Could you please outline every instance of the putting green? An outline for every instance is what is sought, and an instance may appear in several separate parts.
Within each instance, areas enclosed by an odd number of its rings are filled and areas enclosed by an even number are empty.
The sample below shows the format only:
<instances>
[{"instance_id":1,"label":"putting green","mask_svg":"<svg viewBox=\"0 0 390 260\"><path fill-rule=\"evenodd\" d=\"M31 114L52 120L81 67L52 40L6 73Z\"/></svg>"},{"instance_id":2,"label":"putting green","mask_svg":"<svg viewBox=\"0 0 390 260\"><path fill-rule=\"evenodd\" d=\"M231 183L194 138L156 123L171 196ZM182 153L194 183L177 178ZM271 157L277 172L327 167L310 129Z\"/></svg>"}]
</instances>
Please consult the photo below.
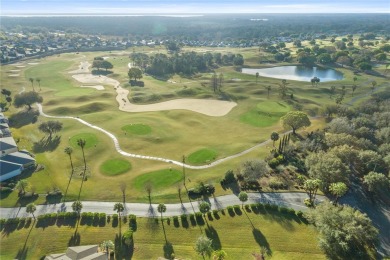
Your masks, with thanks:
<instances>
[{"instance_id":1,"label":"putting green","mask_svg":"<svg viewBox=\"0 0 390 260\"><path fill-rule=\"evenodd\" d=\"M131 170L131 163L125 160L119 159L112 159L104 162L100 167L100 171L105 175L110 176L114 176L122 174Z\"/></svg>"},{"instance_id":2,"label":"putting green","mask_svg":"<svg viewBox=\"0 0 390 260\"><path fill-rule=\"evenodd\" d=\"M89 148L94 146L98 144L99 141L96 135L92 133L80 133L70 138L69 142L73 148L78 148L77 140L79 139L83 139L87 142L86 143L84 148Z\"/></svg>"},{"instance_id":3,"label":"putting green","mask_svg":"<svg viewBox=\"0 0 390 260\"><path fill-rule=\"evenodd\" d=\"M202 149L190 154L187 159L188 159L188 162L192 164L201 164L211 162L209 161L214 161L217 156L217 152L216 151L209 149L205 148L203 149Z\"/></svg>"},{"instance_id":4,"label":"putting green","mask_svg":"<svg viewBox=\"0 0 390 260\"><path fill-rule=\"evenodd\" d=\"M145 135L150 134L152 130L150 126L143 124L129 124L131 125L126 125L121 128L121 129L127 133L139 135Z\"/></svg>"},{"instance_id":5,"label":"putting green","mask_svg":"<svg viewBox=\"0 0 390 260\"><path fill-rule=\"evenodd\" d=\"M173 169L162 169L164 170L160 170L147 173L141 175L136 177L133 182L134 187L139 190L143 190L146 183L150 182L151 183L153 188L156 189L161 189L169 187L177 183L182 180L183 174L181 171Z\"/></svg>"},{"instance_id":6,"label":"putting green","mask_svg":"<svg viewBox=\"0 0 390 260\"><path fill-rule=\"evenodd\" d=\"M278 101L263 101L265 102L258 103L255 109L253 109L245 113L240 116L240 121L247 124L258 127L266 127L271 126L277 123L283 115L290 111L290 107L286 103Z\"/></svg>"}]
</instances>

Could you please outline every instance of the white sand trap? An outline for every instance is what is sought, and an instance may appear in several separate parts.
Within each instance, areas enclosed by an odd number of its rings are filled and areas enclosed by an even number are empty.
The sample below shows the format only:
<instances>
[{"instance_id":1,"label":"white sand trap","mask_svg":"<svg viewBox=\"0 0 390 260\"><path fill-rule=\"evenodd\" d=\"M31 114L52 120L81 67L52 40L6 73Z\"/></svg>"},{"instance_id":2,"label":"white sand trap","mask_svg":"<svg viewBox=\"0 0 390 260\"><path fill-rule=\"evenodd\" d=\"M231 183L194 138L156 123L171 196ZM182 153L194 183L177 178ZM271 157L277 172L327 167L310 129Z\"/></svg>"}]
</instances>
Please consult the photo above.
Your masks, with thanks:
<instances>
[{"instance_id":1,"label":"white sand trap","mask_svg":"<svg viewBox=\"0 0 390 260\"><path fill-rule=\"evenodd\" d=\"M84 62L80 62L79 69L68 72L71 74L86 73L89 73L89 68L91 65L89 62L85 61Z\"/></svg>"},{"instance_id":2,"label":"white sand trap","mask_svg":"<svg viewBox=\"0 0 390 260\"><path fill-rule=\"evenodd\" d=\"M15 67L19 68L25 68L27 66L23 65L19 65Z\"/></svg>"},{"instance_id":3,"label":"white sand trap","mask_svg":"<svg viewBox=\"0 0 390 260\"><path fill-rule=\"evenodd\" d=\"M10 70L7 72L11 73L20 72L22 70Z\"/></svg>"},{"instance_id":4,"label":"white sand trap","mask_svg":"<svg viewBox=\"0 0 390 260\"><path fill-rule=\"evenodd\" d=\"M210 116L223 116L229 113L238 103L218 100L198 99L179 99L147 105L141 105L131 104L128 98L129 91L120 87L119 81L104 76L100 76L89 74L76 74L71 77L84 84L94 84L111 85L116 89L117 95L116 99L119 104L119 110L127 112L151 112L169 110L188 110L204 114Z\"/></svg>"},{"instance_id":5,"label":"white sand trap","mask_svg":"<svg viewBox=\"0 0 390 260\"><path fill-rule=\"evenodd\" d=\"M20 76L20 74L10 74L9 77L16 77Z\"/></svg>"},{"instance_id":6,"label":"white sand trap","mask_svg":"<svg viewBox=\"0 0 390 260\"><path fill-rule=\"evenodd\" d=\"M101 57L105 60L111 57L107 56L103 56L105 57Z\"/></svg>"},{"instance_id":7,"label":"white sand trap","mask_svg":"<svg viewBox=\"0 0 390 260\"><path fill-rule=\"evenodd\" d=\"M198 99L179 99L162 102L153 104L143 105L136 105L129 102L127 98L129 91L120 87L116 88L118 94L116 98L120 105L119 109L123 111L130 112L151 112L169 110L188 110L204 114L210 116L223 116L229 113L237 104L234 102L216 100Z\"/></svg>"},{"instance_id":8,"label":"white sand trap","mask_svg":"<svg viewBox=\"0 0 390 260\"><path fill-rule=\"evenodd\" d=\"M93 88L97 90L103 90L105 89L104 86L100 85L82 85L79 87L86 88Z\"/></svg>"},{"instance_id":9,"label":"white sand trap","mask_svg":"<svg viewBox=\"0 0 390 260\"><path fill-rule=\"evenodd\" d=\"M29 63L26 64L30 65L36 65L40 64L36 62L33 62Z\"/></svg>"}]
</instances>

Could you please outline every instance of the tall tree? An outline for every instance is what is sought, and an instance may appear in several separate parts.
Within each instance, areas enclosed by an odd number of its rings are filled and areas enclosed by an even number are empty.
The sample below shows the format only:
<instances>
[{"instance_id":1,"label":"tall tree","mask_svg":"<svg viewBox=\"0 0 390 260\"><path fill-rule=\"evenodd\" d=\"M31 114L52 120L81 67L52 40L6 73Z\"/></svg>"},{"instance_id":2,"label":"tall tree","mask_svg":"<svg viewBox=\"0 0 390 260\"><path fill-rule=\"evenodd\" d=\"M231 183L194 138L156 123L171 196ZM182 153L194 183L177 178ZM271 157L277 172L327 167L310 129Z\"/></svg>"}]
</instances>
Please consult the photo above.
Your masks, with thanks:
<instances>
[{"instance_id":1,"label":"tall tree","mask_svg":"<svg viewBox=\"0 0 390 260\"><path fill-rule=\"evenodd\" d=\"M41 87L40 82L41 84L41 79L40 78L36 78L37 83L38 82L40 90L41 92Z\"/></svg>"},{"instance_id":2,"label":"tall tree","mask_svg":"<svg viewBox=\"0 0 390 260\"><path fill-rule=\"evenodd\" d=\"M121 225L122 219L121 214L124 210L124 205L121 203L115 203L114 206L113 210L117 212L119 217L119 236L121 239Z\"/></svg>"},{"instance_id":3,"label":"tall tree","mask_svg":"<svg viewBox=\"0 0 390 260\"><path fill-rule=\"evenodd\" d=\"M311 205L314 205L315 200L318 189L320 187L321 181L318 179L309 179L304 182L304 188L307 193L309 196L309 200Z\"/></svg>"},{"instance_id":4,"label":"tall tree","mask_svg":"<svg viewBox=\"0 0 390 260\"><path fill-rule=\"evenodd\" d=\"M368 190L369 191L374 193L387 192L389 189L389 179L383 174L371 171L366 176L365 174L363 183L367 186Z\"/></svg>"},{"instance_id":5,"label":"tall tree","mask_svg":"<svg viewBox=\"0 0 390 260\"><path fill-rule=\"evenodd\" d=\"M276 132L272 132L271 135L271 139L273 142L273 147L275 147L275 143L278 139L279 141L279 134Z\"/></svg>"},{"instance_id":6,"label":"tall tree","mask_svg":"<svg viewBox=\"0 0 390 260\"><path fill-rule=\"evenodd\" d=\"M259 73L260 72L256 72L255 76L256 78L256 85L258 83Z\"/></svg>"},{"instance_id":7,"label":"tall tree","mask_svg":"<svg viewBox=\"0 0 390 260\"><path fill-rule=\"evenodd\" d=\"M305 113L298 111L291 111L289 112L281 118L283 125L286 129L292 129L294 135L295 133L296 135L296 130L303 127L307 127L311 125L311 123L308 117Z\"/></svg>"},{"instance_id":8,"label":"tall tree","mask_svg":"<svg viewBox=\"0 0 390 260\"><path fill-rule=\"evenodd\" d=\"M26 212L32 214L32 215L35 220L35 217L34 212L36 211L36 207L34 203L29 203L26 207Z\"/></svg>"},{"instance_id":9,"label":"tall tree","mask_svg":"<svg viewBox=\"0 0 390 260\"><path fill-rule=\"evenodd\" d=\"M240 172L242 174L246 181L256 181L261 177L265 175L269 172L268 165L264 160L258 160L254 159L252 160L248 160L243 163L241 167Z\"/></svg>"},{"instance_id":10,"label":"tall tree","mask_svg":"<svg viewBox=\"0 0 390 260\"><path fill-rule=\"evenodd\" d=\"M341 182L336 182L338 183L332 183L329 188L329 190L334 197L335 195L335 199L334 203L337 204L339 198L343 196L347 193L348 189L348 187L345 183Z\"/></svg>"},{"instance_id":11,"label":"tall tree","mask_svg":"<svg viewBox=\"0 0 390 260\"><path fill-rule=\"evenodd\" d=\"M205 256L209 256L211 254L212 250L212 240L209 238L203 235L199 237L198 238L195 245L195 251L205 259Z\"/></svg>"},{"instance_id":12,"label":"tall tree","mask_svg":"<svg viewBox=\"0 0 390 260\"><path fill-rule=\"evenodd\" d=\"M85 181L86 172L87 168L86 161L85 157L84 148L86 144L86 140L84 139L78 139L77 142L78 146L81 148L83 156L84 166L83 174L78 197L78 200L80 200L80 197L84 181Z\"/></svg>"},{"instance_id":13,"label":"tall tree","mask_svg":"<svg viewBox=\"0 0 390 260\"><path fill-rule=\"evenodd\" d=\"M164 203L160 203L157 208L158 212L160 213L161 221L164 233L165 241L167 245L168 242L166 236L165 228L163 220L163 213L167 212L166 211L166 207Z\"/></svg>"},{"instance_id":14,"label":"tall tree","mask_svg":"<svg viewBox=\"0 0 390 260\"><path fill-rule=\"evenodd\" d=\"M17 94L15 95L14 100L14 106L17 108L24 106L27 106L28 110L31 110L31 105L35 103L42 103L44 99L35 92L23 92L19 94Z\"/></svg>"},{"instance_id":15,"label":"tall tree","mask_svg":"<svg viewBox=\"0 0 390 260\"><path fill-rule=\"evenodd\" d=\"M137 79L141 79L142 77L142 72L139 68L134 67L130 68L128 72L128 75L131 81L132 78L134 78L135 81L137 81Z\"/></svg>"},{"instance_id":16,"label":"tall tree","mask_svg":"<svg viewBox=\"0 0 390 260\"><path fill-rule=\"evenodd\" d=\"M244 201L245 203L248 199L248 194L246 192L242 191L241 191L238 196L239 199L242 203L242 209L243 207Z\"/></svg>"},{"instance_id":17,"label":"tall tree","mask_svg":"<svg viewBox=\"0 0 390 260\"><path fill-rule=\"evenodd\" d=\"M34 85L34 78L29 78L30 83L31 81L33 92L35 92Z\"/></svg>"},{"instance_id":18,"label":"tall tree","mask_svg":"<svg viewBox=\"0 0 390 260\"><path fill-rule=\"evenodd\" d=\"M52 134L58 132L62 130L62 123L58 121L47 121L41 123L38 128L41 132L49 134L49 135L48 139L51 140L52 138Z\"/></svg>"},{"instance_id":19,"label":"tall tree","mask_svg":"<svg viewBox=\"0 0 390 260\"><path fill-rule=\"evenodd\" d=\"M77 213L78 218L80 215L81 209L82 211L83 206L81 201L74 201L72 204L72 210Z\"/></svg>"},{"instance_id":20,"label":"tall tree","mask_svg":"<svg viewBox=\"0 0 390 260\"><path fill-rule=\"evenodd\" d=\"M211 207L210 203L206 202L207 201L202 201L199 205L199 210L203 215L205 218L205 214L210 211Z\"/></svg>"},{"instance_id":21,"label":"tall tree","mask_svg":"<svg viewBox=\"0 0 390 260\"><path fill-rule=\"evenodd\" d=\"M64 151L69 157L70 162L71 166L71 173L68 183L65 193L63 201L65 202L66 197L68 189L74 173L74 169L72 159L71 153L72 155L73 149L70 147L66 147L64 150Z\"/></svg>"},{"instance_id":22,"label":"tall tree","mask_svg":"<svg viewBox=\"0 0 390 260\"><path fill-rule=\"evenodd\" d=\"M371 87L372 93L373 93L377 84L377 83L374 79L371 83Z\"/></svg>"},{"instance_id":23,"label":"tall tree","mask_svg":"<svg viewBox=\"0 0 390 260\"><path fill-rule=\"evenodd\" d=\"M320 248L325 251L330 259L366 259L367 249L374 251L374 245L378 237L378 231L372 224L371 220L364 214L346 205L340 206L335 206L326 201L317 206L316 208L305 213L305 216L309 222L313 223L318 231L320 236L319 243Z\"/></svg>"},{"instance_id":24,"label":"tall tree","mask_svg":"<svg viewBox=\"0 0 390 260\"><path fill-rule=\"evenodd\" d=\"M222 73L221 73L219 74L218 83L218 90L221 91L222 85L223 87L224 77Z\"/></svg>"},{"instance_id":25,"label":"tall tree","mask_svg":"<svg viewBox=\"0 0 390 260\"><path fill-rule=\"evenodd\" d=\"M279 85L279 93L282 97L283 99L287 94L288 89L287 86L288 84L286 80L284 78Z\"/></svg>"}]
</instances>

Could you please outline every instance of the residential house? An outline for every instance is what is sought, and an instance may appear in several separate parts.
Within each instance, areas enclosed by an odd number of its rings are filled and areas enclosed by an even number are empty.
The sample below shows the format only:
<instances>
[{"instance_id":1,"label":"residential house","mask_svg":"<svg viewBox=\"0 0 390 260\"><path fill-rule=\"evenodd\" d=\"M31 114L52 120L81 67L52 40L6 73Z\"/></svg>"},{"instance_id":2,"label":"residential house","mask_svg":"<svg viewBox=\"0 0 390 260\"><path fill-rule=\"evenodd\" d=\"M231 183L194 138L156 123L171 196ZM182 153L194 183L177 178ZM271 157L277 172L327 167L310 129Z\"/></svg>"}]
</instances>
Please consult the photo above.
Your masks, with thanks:
<instances>
[{"instance_id":1,"label":"residential house","mask_svg":"<svg viewBox=\"0 0 390 260\"><path fill-rule=\"evenodd\" d=\"M98 245L85 245L87 246L68 247L66 253L56 254L52 254L43 258L46 260L106 260L108 259L106 253L98 251Z\"/></svg>"}]
</instances>

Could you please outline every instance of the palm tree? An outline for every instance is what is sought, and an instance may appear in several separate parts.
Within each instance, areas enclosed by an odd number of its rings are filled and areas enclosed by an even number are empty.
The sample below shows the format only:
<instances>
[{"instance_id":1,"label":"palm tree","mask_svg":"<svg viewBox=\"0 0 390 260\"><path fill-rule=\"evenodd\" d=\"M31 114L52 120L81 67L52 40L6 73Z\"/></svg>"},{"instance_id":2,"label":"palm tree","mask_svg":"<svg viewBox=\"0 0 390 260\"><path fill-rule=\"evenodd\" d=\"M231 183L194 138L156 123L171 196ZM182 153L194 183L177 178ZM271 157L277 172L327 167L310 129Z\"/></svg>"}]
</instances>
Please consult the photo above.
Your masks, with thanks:
<instances>
[{"instance_id":1,"label":"palm tree","mask_svg":"<svg viewBox=\"0 0 390 260\"><path fill-rule=\"evenodd\" d=\"M275 147L275 140L276 142L279 138L279 134L276 132L272 132L271 135L271 139L273 142L273 147Z\"/></svg>"},{"instance_id":2,"label":"palm tree","mask_svg":"<svg viewBox=\"0 0 390 260\"><path fill-rule=\"evenodd\" d=\"M35 92L34 85L34 78L29 78L30 83L31 82L33 90L33 92Z\"/></svg>"},{"instance_id":3,"label":"palm tree","mask_svg":"<svg viewBox=\"0 0 390 260\"><path fill-rule=\"evenodd\" d=\"M40 90L41 92L41 86L40 85L41 79L40 78L36 78L37 83L38 82Z\"/></svg>"},{"instance_id":4,"label":"palm tree","mask_svg":"<svg viewBox=\"0 0 390 260\"><path fill-rule=\"evenodd\" d=\"M27 213L31 213L35 221L35 217L34 212L36 211L36 207L34 203L29 203L26 207L26 211Z\"/></svg>"},{"instance_id":5,"label":"palm tree","mask_svg":"<svg viewBox=\"0 0 390 260\"><path fill-rule=\"evenodd\" d=\"M72 161L71 153L72 155L73 149L70 147L66 147L64 150L65 153L68 154L70 161L72 171L71 174L68 184L64 197L64 202L67 194L67 193L72 177L73 177L74 169Z\"/></svg>"},{"instance_id":6,"label":"palm tree","mask_svg":"<svg viewBox=\"0 0 390 260\"><path fill-rule=\"evenodd\" d=\"M27 180L20 180L16 183L15 188L19 190L19 194L21 193L25 193L25 191L27 187L29 184Z\"/></svg>"},{"instance_id":7,"label":"palm tree","mask_svg":"<svg viewBox=\"0 0 390 260\"><path fill-rule=\"evenodd\" d=\"M100 248L101 250L106 252L107 256L107 259L109 259L109 254L111 249L112 251L114 248L114 243L110 240L106 240L104 241L100 244Z\"/></svg>"},{"instance_id":8,"label":"palm tree","mask_svg":"<svg viewBox=\"0 0 390 260\"><path fill-rule=\"evenodd\" d=\"M166 244L167 243L166 232L165 234L165 229L163 221L163 213L167 212L166 211L166 207L165 204L161 203L160 203L157 208L158 211L161 215L161 220L163 228L165 239Z\"/></svg>"},{"instance_id":9,"label":"palm tree","mask_svg":"<svg viewBox=\"0 0 390 260\"><path fill-rule=\"evenodd\" d=\"M271 92L271 86L268 86L266 87L267 91L267 96L269 100L270 90Z\"/></svg>"},{"instance_id":10,"label":"palm tree","mask_svg":"<svg viewBox=\"0 0 390 260\"><path fill-rule=\"evenodd\" d=\"M256 85L258 82L259 72L256 72L255 77L256 75Z\"/></svg>"},{"instance_id":11,"label":"palm tree","mask_svg":"<svg viewBox=\"0 0 390 260\"><path fill-rule=\"evenodd\" d=\"M121 214L124 210L124 205L121 203L116 203L114 204L114 208L113 210L117 212L119 216L119 237L121 237Z\"/></svg>"},{"instance_id":12,"label":"palm tree","mask_svg":"<svg viewBox=\"0 0 390 260\"><path fill-rule=\"evenodd\" d=\"M79 201L74 201L72 204L72 210L77 213L78 217L80 216L80 212L81 212L83 206L81 202Z\"/></svg>"},{"instance_id":13,"label":"palm tree","mask_svg":"<svg viewBox=\"0 0 390 260\"><path fill-rule=\"evenodd\" d=\"M205 215L206 213L210 211L211 207L210 203L209 203L205 201L201 202L199 206L199 210L203 215L206 220Z\"/></svg>"},{"instance_id":14,"label":"palm tree","mask_svg":"<svg viewBox=\"0 0 390 260\"><path fill-rule=\"evenodd\" d=\"M79 192L78 199L79 201L81 193L81 192L83 185L83 184L85 180L86 168L87 168L86 163L85 157L84 148L86 144L86 143L85 139L78 139L77 142L78 146L80 146L82 150L83 157L84 163L84 169L83 173L82 180Z\"/></svg>"},{"instance_id":15,"label":"palm tree","mask_svg":"<svg viewBox=\"0 0 390 260\"><path fill-rule=\"evenodd\" d=\"M355 84L358 78L355 76L353 79L353 80Z\"/></svg>"},{"instance_id":16,"label":"palm tree","mask_svg":"<svg viewBox=\"0 0 390 260\"><path fill-rule=\"evenodd\" d=\"M241 191L238 196L239 199L242 203L242 209L243 207L244 201L245 203L248 199L248 194L246 192L242 191Z\"/></svg>"}]
</instances>

